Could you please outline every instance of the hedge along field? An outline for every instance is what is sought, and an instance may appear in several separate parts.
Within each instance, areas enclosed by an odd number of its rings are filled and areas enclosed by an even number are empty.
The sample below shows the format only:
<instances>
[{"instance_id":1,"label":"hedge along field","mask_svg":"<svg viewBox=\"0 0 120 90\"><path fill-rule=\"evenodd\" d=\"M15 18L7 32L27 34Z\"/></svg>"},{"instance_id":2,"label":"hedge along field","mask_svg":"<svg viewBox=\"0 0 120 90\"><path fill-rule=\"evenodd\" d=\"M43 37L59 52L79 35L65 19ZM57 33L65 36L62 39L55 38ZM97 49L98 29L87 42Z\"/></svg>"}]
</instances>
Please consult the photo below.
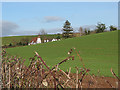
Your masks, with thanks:
<instances>
[{"instance_id":1,"label":"hedge along field","mask_svg":"<svg viewBox=\"0 0 120 90\"><path fill-rule=\"evenodd\" d=\"M112 68L116 74L117 76L118 74L118 31L115 31L111 32L106 32L97 34L87 35L85 36L72 38L59 41L53 42L44 43L35 45L20 47L10 48L6 49L6 50L10 56L12 55L24 58L25 59L26 59L25 65L28 65L29 63L29 58L35 55L34 51L35 52L36 50L43 59L50 67L51 68L59 62L66 58L66 57L70 55L67 54L70 49L74 47L78 50L76 51L80 51L80 54L86 67L90 69L91 74L94 73L92 74L98 75L98 70L100 70L100 76L103 75L108 77L112 77L110 70ZM71 53L76 56L74 61L71 60L66 62L61 65L59 67L65 71L71 67L72 67L72 72L75 73L76 69L75 71L74 67L82 67L82 65L80 61L75 52Z\"/></svg>"}]
</instances>

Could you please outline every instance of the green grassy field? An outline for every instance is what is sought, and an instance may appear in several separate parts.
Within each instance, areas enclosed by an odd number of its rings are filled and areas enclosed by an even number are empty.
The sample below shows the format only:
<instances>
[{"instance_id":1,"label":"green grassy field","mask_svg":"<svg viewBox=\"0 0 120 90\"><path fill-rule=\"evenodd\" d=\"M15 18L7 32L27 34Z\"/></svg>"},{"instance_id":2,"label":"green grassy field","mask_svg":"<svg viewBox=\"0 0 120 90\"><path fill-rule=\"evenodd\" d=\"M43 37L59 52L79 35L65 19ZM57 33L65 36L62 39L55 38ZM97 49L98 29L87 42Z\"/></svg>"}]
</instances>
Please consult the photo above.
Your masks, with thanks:
<instances>
[{"instance_id":1,"label":"green grassy field","mask_svg":"<svg viewBox=\"0 0 120 90\"><path fill-rule=\"evenodd\" d=\"M33 56L35 54L34 51L37 51L39 54L47 64L51 67L67 57L68 56L67 53L72 47L75 47L79 52L80 50L80 54L87 69L88 67L91 71L90 70L91 75L93 72L96 76L98 73L98 68L100 71L100 75L109 76L111 77L112 75L110 71L111 67L118 76L118 31L114 31L112 32L106 32L97 34L87 35L85 36L72 38L59 41L55 42L51 42L34 45L21 47L9 48L5 50L8 52L8 55L15 55L25 58L26 60L25 64L28 65L29 63L29 58ZM72 54L76 54L75 59L74 61L69 61L60 65L60 68L66 71L69 67L72 67L72 72L74 72L76 71L74 67L82 67L82 65L75 52Z\"/></svg>"}]
</instances>

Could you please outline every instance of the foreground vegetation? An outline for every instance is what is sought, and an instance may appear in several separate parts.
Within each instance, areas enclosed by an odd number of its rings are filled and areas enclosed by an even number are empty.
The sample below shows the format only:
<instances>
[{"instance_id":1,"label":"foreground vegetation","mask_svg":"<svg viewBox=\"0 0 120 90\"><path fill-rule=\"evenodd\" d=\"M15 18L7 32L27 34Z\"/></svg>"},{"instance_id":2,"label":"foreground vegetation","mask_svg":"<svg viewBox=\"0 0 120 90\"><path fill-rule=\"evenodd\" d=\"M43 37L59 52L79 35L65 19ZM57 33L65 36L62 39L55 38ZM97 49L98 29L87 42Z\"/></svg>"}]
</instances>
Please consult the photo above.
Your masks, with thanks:
<instances>
[{"instance_id":1,"label":"foreground vegetation","mask_svg":"<svg viewBox=\"0 0 120 90\"><path fill-rule=\"evenodd\" d=\"M93 72L96 76L98 73L98 71L100 71L100 75L108 76L112 76L110 72L109 73L111 66L117 75L118 75L118 31L113 31L111 32L107 32L96 34L79 37L72 38L59 41L53 42L44 43L35 45L21 47L11 48L6 49L6 52L7 50L9 56L14 55L18 56L16 57L21 57L24 59L26 59L25 64L25 65L29 65L30 64L29 59L32 55L33 56L35 51L37 51L46 63L48 65L52 68L52 66L56 64L67 57L68 56L69 56L67 51L74 47L78 49L76 50L80 50L80 54L82 57L85 64L87 68L90 68L91 72L90 71L91 75ZM77 66L82 67L82 66L81 62L80 62L78 57L76 57L74 61L71 62L71 61L60 66L60 68L64 70L66 72L69 67L73 68L70 70L75 73L76 71L77 70L73 67ZM70 54L76 55L74 52Z\"/></svg>"},{"instance_id":2,"label":"foreground vegetation","mask_svg":"<svg viewBox=\"0 0 120 90\"><path fill-rule=\"evenodd\" d=\"M3 50L2 55L2 70L1 68L2 76L2 84L1 82L2 88L62 88L60 89L69 88L107 88L118 88L118 81L120 81L120 79L117 77L112 68L111 69L111 76L112 74L115 78L106 77L102 76L102 77L99 76L100 72L96 75L93 74L91 75L88 73L92 71L90 69L86 68L78 51L74 48L71 49L72 52L76 52L77 56L79 57L80 63L82 63L83 68L80 67L82 66L74 67L76 69L76 73L71 73L71 68L72 70L71 66L67 72L58 67L61 65L65 63L72 62L74 61L75 57L74 55L71 55L65 59L61 61L55 65L50 69L49 67L42 58L36 51L34 55L34 56L29 59L30 61L30 63L28 67L27 68L24 64L25 59L24 61L23 59L11 56L10 58L7 57L6 52L7 51Z\"/></svg>"}]
</instances>

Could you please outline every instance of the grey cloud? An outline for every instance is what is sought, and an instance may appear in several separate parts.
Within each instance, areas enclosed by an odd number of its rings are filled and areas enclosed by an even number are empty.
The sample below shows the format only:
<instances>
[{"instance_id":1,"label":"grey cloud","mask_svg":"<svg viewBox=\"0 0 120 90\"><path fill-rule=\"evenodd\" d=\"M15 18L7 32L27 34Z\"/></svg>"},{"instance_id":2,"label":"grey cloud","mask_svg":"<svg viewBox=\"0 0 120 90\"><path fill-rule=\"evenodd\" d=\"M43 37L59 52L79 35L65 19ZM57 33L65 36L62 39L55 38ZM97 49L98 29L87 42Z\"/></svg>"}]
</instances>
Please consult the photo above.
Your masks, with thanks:
<instances>
[{"instance_id":1,"label":"grey cloud","mask_svg":"<svg viewBox=\"0 0 120 90\"><path fill-rule=\"evenodd\" d=\"M0 27L2 30L2 36L9 35L13 34L14 30L15 32L16 30L19 26L15 23L7 21L0 21Z\"/></svg>"},{"instance_id":2,"label":"grey cloud","mask_svg":"<svg viewBox=\"0 0 120 90\"><path fill-rule=\"evenodd\" d=\"M45 22L52 22L59 21L63 21L65 19L57 16L47 16L45 17L44 18Z\"/></svg>"},{"instance_id":3,"label":"grey cloud","mask_svg":"<svg viewBox=\"0 0 120 90\"><path fill-rule=\"evenodd\" d=\"M18 36L31 35L38 35L40 31L41 30L15 30L17 31L12 31L12 33L10 34L6 34L2 35L3 37L8 36ZM49 29L44 29L47 34L54 34L61 33L61 28L53 28Z\"/></svg>"},{"instance_id":4,"label":"grey cloud","mask_svg":"<svg viewBox=\"0 0 120 90\"><path fill-rule=\"evenodd\" d=\"M29 30L25 30L21 29L23 30L17 30L12 32L11 34L7 35L2 35L3 37L10 36L23 36L26 35L24 36L31 35L37 35L39 32L39 30L34 30L36 29L32 30L33 29Z\"/></svg>"}]
</instances>

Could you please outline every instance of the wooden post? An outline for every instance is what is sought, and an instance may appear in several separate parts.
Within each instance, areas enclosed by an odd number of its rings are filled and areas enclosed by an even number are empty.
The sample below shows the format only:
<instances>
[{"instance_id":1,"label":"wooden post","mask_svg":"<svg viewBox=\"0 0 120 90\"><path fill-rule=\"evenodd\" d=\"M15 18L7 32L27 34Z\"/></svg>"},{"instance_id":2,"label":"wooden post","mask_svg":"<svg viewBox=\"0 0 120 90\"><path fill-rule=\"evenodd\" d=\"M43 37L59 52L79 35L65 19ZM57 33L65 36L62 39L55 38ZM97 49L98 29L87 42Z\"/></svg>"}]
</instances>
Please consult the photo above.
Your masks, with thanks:
<instances>
[{"instance_id":1,"label":"wooden post","mask_svg":"<svg viewBox=\"0 0 120 90\"><path fill-rule=\"evenodd\" d=\"M78 90L78 68L76 68L76 87Z\"/></svg>"},{"instance_id":2,"label":"wooden post","mask_svg":"<svg viewBox=\"0 0 120 90\"><path fill-rule=\"evenodd\" d=\"M0 90L2 89L2 62L0 60ZM1 59L2 61L2 58Z\"/></svg>"},{"instance_id":3,"label":"wooden post","mask_svg":"<svg viewBox=\"0 0 120 90\"><path fill-rule=\"evenodd\" d=\"M68 76L70 76L71 70L71 66L69 69Z\"/></svg>"},{"instance_id":4,"label":"wooden post","mask_svg":"<svg viewBox=\"0 0 120 90\"><path fill-rule=\"evenodd\" d=\"M10 76L11 72L11 67L9 62L9 87L7 88L10 88L10 84L11 80L10 81L11 76L10 78L11 74Z\"/></svg>"},{"instance_id":5,"label":"wooden post","mask_svg":"<svg viewBox=\"0 0 120 90\"><path fill-rule=\"evenodd\" d=\"M1 73L3 77L2 81L3 85L3 88L5 88L5 76L4 72L5 74L4 70L5 64L2 64L2 72ZM3 67L3 65L4 65L4 66Z\"/></svg>"}]
</instances>

